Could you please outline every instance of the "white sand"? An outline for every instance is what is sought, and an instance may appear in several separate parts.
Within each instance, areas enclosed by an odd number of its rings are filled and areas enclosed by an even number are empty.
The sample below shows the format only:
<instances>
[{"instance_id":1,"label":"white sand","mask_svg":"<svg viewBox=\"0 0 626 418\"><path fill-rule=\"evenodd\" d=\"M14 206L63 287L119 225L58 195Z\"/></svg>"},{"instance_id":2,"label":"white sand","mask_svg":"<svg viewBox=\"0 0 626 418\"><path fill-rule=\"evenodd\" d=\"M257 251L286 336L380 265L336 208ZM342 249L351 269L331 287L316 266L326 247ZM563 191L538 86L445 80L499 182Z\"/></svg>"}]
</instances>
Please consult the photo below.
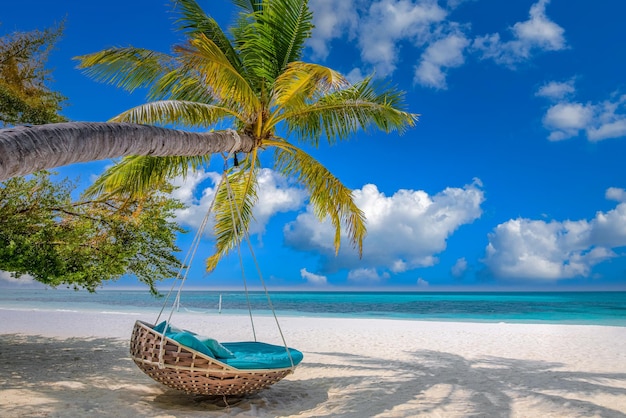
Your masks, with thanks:
<instances>
[{"instance_id":1,"label":"white sand","mask_svg":"<svg viewBox=\"0 0 626 418\"><path fill-rule=\"evenodd\" d=\"M281 318L281 326L289 344L305 353L304 361L295 373L267 390L243 400L232 401L229 405L202 397L186 395L162 386L143 374L129 359L127 342L135 318L153 322L155 318L124 314L0 310L0 417L8 417L342 417L626 417L626 327L465 323L319 318ZM251 340L249 318L234 316L202 316L176 313L172 323L224 341ZM272 318L256 318L257 334L262 341L280 343Z\"/></svg>"}]
</instances>

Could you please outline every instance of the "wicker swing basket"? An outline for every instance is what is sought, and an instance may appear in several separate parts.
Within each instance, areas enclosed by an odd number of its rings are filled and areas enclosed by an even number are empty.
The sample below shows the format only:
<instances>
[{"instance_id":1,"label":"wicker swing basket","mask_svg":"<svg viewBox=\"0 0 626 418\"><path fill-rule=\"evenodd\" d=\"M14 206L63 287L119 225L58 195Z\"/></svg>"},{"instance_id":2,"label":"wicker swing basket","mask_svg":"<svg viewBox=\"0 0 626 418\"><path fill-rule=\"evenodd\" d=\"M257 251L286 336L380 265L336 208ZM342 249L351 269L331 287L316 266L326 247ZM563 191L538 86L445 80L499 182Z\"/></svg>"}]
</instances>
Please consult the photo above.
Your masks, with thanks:
<instances>
[{"instance_id":1,"label":"wicker swing basket","mask_svg":"<svg viewBox=\"0 0 626 418\"><path fill-rule=\"evenodd\" d=\"M142 321L136 321L131 337L130 352L133 360L141 370L153 379L171 388L183 391L189 394L194 394L216 396L238 396L254 394L277 382L293 372L293 368L253 370L242 370L234 368L217 360L185 346L153 330L151 325ZM158 359L162 352L162 360ZM163 343L164 349L160 350Z\"/></svg>"}]
</instances>

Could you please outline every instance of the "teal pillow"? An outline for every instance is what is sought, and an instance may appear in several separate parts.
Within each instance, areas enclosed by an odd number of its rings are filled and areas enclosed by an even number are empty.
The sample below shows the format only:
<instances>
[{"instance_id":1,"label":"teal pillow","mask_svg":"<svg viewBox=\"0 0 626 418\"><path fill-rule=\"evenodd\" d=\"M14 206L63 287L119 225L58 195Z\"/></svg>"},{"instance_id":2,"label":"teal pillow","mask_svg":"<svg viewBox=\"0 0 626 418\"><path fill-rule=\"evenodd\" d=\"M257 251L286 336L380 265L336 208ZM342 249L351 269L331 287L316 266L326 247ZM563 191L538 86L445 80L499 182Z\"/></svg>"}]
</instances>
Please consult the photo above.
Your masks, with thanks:
<instances>
[{"instance_id":1,"label":"teal pillow","mask_svg":"<svg viewBox=\"0 0 626 418\"><path fill-rule=\"evenodd\" d=\"M154 326L153 329L155 331L162 334L166 326L166 321L162 321L162 322Z\"/></svg>"},{"instance_id":2,"label":"teal pillow","mask_svg":"<svg viewBox=\"0 0 626 418\"><path fill-rule=\"evenodd\" d=\"M183 331L183 332L174 333L167 336L176 341L182 345L188 347L201 353L207 356L212 358L216 358L216 357L212 350L195 336L188 332Z\"/></svg>"},{"instance_id":3,"label":"teal pillow","mask_svg":"<svg viewBox=\"0 0 626 418\"><path fill-rule=\"evenodd\" d=\"M229 350L217 341L217 340L210 338L203 338L199 340L214 353L215 358L221 358L226 359L235 358L235 355Z\"/></svg>"},{"instance_id":4,"label":"teal pillow","mask_svg":"<svg viewBox=\"0 0 626 418\"><path fill-rule=\"evenodd\" d=\"M161 334L163 334L167 324L167 321L162 321L162 322L153 327L153 330ZM183 332L181 331L184 331L170 324L165 332L166 334Z\"/></svg>"}]
</instances>

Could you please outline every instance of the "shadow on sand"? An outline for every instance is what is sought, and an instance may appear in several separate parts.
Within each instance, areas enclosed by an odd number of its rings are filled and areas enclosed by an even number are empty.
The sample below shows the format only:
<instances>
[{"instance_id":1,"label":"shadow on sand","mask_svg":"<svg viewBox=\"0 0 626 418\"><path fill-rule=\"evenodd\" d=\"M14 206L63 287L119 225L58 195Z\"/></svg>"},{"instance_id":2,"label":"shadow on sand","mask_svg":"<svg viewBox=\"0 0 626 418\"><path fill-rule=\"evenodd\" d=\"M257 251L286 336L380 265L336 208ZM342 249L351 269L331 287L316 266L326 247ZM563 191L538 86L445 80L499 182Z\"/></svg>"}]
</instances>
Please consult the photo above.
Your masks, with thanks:
<instances>
[{"instance_id":1,"label":"shadow on sand","mask_svg":"<svg viewBox=\"0 0 626 418\"><path fill-rule=\"evenodd\" d=\"M244 399L194 396L168 389L154 382L135 367L128 355L127 342L108 338L53 339L34 336L0 335L0 409L2 417L95 417L132 416L137 417L254 416L379 417L390 416L413 417L437 415L444 416L465 416L514 417L524 412L518 402L526 402L530 407L538 405L555 416L580 417L593 416L626 418L626 413L592 402L593 397L626 397L626 373L598 373L565 371L561 364L494 357L470 360L455 354L420 350L408 353L408 360L398 361L339 353L309 353L316 362L302 363L295 378L289 378L258 394Z\"/></svg>"}]
</instances>

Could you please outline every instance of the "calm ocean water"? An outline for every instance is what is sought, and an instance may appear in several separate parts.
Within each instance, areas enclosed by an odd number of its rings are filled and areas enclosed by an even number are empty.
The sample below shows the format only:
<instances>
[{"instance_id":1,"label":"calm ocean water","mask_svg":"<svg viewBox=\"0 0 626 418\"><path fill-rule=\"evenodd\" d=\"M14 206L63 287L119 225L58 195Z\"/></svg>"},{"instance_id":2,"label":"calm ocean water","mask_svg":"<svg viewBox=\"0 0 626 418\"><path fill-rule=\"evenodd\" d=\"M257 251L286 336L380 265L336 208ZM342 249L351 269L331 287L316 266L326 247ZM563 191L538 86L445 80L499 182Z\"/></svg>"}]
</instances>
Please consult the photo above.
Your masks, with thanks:
<instances>
[{"instance_id":1,"label":"calm ocean water","mask_svg":"<svg viewBox=\"0 0 626 418\"><path fill-rule=\"evenodd\" d=\"M312 316L454 321L583 324L626 326L626 292L390 292L271 292L271 300L277 313L282 316ZM155 298L146 291L116 290L101 290L94 294L64 290L53 290L0 289L0 308L114 312L157 312L163 305L163 298ZM218 313L220 294L222 301L221 305L223 314L248 314L248 304L244 293L231 291L182 291L179 311L202 313ZM265 293L251 292L250 304L255 314L270 314Z\"/></svg>"}]
</instances>

